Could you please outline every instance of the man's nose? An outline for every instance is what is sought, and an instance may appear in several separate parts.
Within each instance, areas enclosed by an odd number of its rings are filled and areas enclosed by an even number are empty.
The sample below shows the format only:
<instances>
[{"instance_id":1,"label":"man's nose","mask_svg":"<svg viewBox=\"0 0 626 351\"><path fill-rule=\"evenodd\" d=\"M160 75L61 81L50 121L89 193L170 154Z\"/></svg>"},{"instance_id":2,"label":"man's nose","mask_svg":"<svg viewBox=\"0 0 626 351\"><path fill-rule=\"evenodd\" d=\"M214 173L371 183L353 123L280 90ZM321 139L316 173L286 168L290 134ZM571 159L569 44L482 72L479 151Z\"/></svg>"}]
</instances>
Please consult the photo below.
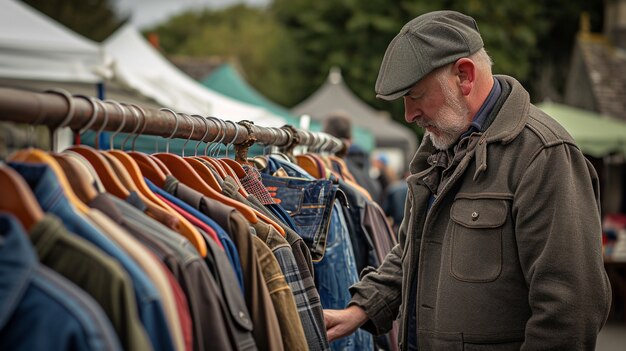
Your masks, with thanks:
<instances>
[{"instance_id":1,"label":"man's nose","mask_svg":"<svg viewBox=\"0 0 626 351\"><path fill-rule=\"evenodd\" d=\"M422 113L417 104L409 99L405 98L404 100L405 110L405 121L408 123L412 123L416 121L420 116L421 118Z\"/></svg>"}]
</instances>

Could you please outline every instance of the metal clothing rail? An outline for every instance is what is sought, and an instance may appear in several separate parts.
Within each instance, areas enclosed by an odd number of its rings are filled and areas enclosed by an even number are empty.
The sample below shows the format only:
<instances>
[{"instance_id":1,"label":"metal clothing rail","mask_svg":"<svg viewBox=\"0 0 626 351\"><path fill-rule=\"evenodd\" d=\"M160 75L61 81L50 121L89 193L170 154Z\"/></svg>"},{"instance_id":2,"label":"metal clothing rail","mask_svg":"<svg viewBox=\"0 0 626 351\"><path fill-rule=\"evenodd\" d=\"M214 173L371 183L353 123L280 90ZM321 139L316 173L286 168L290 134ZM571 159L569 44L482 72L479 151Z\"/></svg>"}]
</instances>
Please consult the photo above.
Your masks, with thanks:
<instances>
[{"instance_id":1,"label":"metal clothing rail","mask_svg":"<svg viewBox=\"0 0 626 351\"><path fill-rule=\"evenodd\" d=\"M35 125L46 125L53 131L61 127L68 127L75 131L94 130L161 136L167 138L177 138L208 142L218 142L235 145L239 157L245 157L248 147L255 143L291 149L298 145L304 145L320 151L338 152L347 148L346 143L325 133L305 131L288 125L280 128L258 126L246 121L235 122L222 120L218 118L183 114L164 108L159 110L110 100L102 101L96 98L79 95L71 95L65 91L53 90L41 93L11 88L0 87L0 120Z\"/></svg>"}]
</instances>

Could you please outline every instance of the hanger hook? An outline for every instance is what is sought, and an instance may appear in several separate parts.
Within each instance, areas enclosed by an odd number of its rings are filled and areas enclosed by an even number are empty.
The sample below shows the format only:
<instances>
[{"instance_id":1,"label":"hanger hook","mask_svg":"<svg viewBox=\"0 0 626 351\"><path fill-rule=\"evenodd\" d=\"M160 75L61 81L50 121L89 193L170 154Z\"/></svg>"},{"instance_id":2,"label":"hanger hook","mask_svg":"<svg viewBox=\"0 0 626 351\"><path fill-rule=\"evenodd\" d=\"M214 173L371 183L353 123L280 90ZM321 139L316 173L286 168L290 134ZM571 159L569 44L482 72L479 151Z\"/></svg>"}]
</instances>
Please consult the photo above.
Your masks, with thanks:
<instances>
[{"instance_id":1,"label":"hanger hook","mask_svg":"<svg viewBox=\"0 0 626 351\"><path fill-rule=\"evenodd\" d=\"M224 132L220 141L216 144L217 146L214 157L219 157L222 147L227 144L224 142L226 138L227 132L227 122L229 121L221 120L221 124L222 122Z\"/></svg>"},{"instance_id":2,"label":"hanger hook","mask_svg":"<svg viewBox=\"0 0 626 351\"><path fill-rule=\"evenodd\" d=\"M172 114L175 120L175 125L174 130L171 135L167 138L166 143L166 153L169 153L169 145L170 141L176 133L179 125L179 120L177 114L172 110L168 108L160 108L159 111L164 111L168 112Z\"/></svg>"},{"instance_id":3,"label":"hanger hook","mask_svg":"<svg viewBox=\"0 0 626 351\"><path fill-rule=\"evenodd\" d=\"M145 111L142 107L135 104L130 104L132 107L139 111L142 118L142 122L140 131L137 133L133 132L134 135L131 143L131 147L132 151L135 151L135 144L137 139L139 135L143 134L147 125L146 120Z\"/></svg>"},{"instance_id":4,"label":"hanger hook","mask_svg":"<svg viewBox=\"0 0 626 351\"><path fill-rule=\"evenodd\" d=\"M77 132L79 136L80 136L94 124L98 115L99 109L100 109L99 105L95 103L95 98L86 95L78 94L77 94L72 95L76 98L82 98L88 101L92 108L92 113L89 119Z\"/></svg>"},{"instance_id":5,"label":"hanger hook","mask_svg":"<svg viewBox=\"0 0 626 351\"><path fill-rule=\"evenodd\" d=\"M220 129L221 124L218 124L219 119L215 117L208 117L215 125L217 129L217 132L214 138L209 142L206 142L205 140L206 146L205 144L204 155L207 156L208 156L208 150L211 145L218 139L222 130L221 127Z\"/></svg>"},{"instance_id":6,"label":"hanger hook","mask_svg":"<svg viewBox=\"0 0 626 351\"><path fill-rule=\"evenodd\" d=\"M179 115L183 116L183 118L191 124L191 131L188 137L184 143L182 147L181 157L185 157L185 148L191 138L192 137L195 130L195 124L193 123L193 119L187 114L183 113L179 113Z\"/></svg>"},{"instance_id":7,"label":"hanger hook","mask_svg":"<svg viewBox=\"0 0 626 351\"><path fill-rule=\"evenodd\" d=\"M75 105L72 97L70 93L63 89L53 89L45 91L48 93L53 93L62 96L67 101L68 105L68 110L66 115L60 124L51 127L49 131L50 133L50 138L51 148L54 152L56 148L55 135L57 130L65 127L69 125L73 118L75 113Z\"/></svg>"},{"instance_id":8,"label":"hanger hook","mask_svg":"<svg viewBox=\"0 0 626 351\"><path fill-rule=\"evenodd\" d=\"M194 114L195 115L191 115L191 117L195 117L201 119L205 126L205 132L201 139L198 140L195 146L194 151L194 156L197 156L197 151L199 146L204 140L207 136L209 131L209 127L207 118L205 118L200 115Z\"/></svg>"},{"instance_id":9,"label":"hanger hook","mask_svg":"<svg viewBox=\"0 0 626 351\"><path fill-rule=\"evenodd\" d=\"M219 129L218 129L221 133L215 138L219 137L219 140L213 140L211 143L213 144L209 150L210 150L210 155L211 157L215 157L217 155L217 151L225 138L226 134L226 124L223 120L216 118L215 119L216 123L219 123Z\"/></svg>"},{"instance_id":10,"label":"hanger hook","mask_svg":"<svg viewBox=\"0 0 626 351\"><path fill-rule=\"evenodd\" d=\"M133 129L131 133L128 133L122 141L120 146L120 150L124 151L126 142L130 137L131 136L135 134L141 126L139 122L139 114L135 108L130 104L124 103L121 104L126 107L131 111L132 115L135 119L136 124L134 129Z\"/></svg>"},{"instance_id":11,"label":"hanger hook","mask_svg":"<svg viewBox=\"0 0 626 351\"><path fill-rule=\"evenodd\" d=\"M109 149L112 150L114 149L114 139L124 127L126 122L126 111L120 103L116 101L112 100L106 100L103 102L113 104L122 114L122 122L118 128L117 130L116 130L110 135L109 140Z\"/></svg>"},{"instance_id":12,"label":"hanger hook","mask_svg":"<svg viewBox=\"0 0 626 351\"><path fill-rule=\"evenodd\" d=\"M231 146L234 146L234 143L237 139L239 133L239 129L237 124L235 122L231 121L225 121L232 123L234 128L235 128L235 134L231 141L227 144L225 152L225 157L228 158L228 151Z\"/></svg>"},{"instance_id":13,"label":"hanger hook","mask_svg":"<svg viewBox=\"0 0 626 351\"><path fill-rule=\"evenodd\" d=\"M104 117L103 122L99 129L96 132L94 143L96 149L99 149L99 146L100 136L103 131L108 123L108 111L105 107L104 103L102 101L98 99L94 99L94 103L95 101L102 109L104 113Z\"/></svg>"}]
</instances>

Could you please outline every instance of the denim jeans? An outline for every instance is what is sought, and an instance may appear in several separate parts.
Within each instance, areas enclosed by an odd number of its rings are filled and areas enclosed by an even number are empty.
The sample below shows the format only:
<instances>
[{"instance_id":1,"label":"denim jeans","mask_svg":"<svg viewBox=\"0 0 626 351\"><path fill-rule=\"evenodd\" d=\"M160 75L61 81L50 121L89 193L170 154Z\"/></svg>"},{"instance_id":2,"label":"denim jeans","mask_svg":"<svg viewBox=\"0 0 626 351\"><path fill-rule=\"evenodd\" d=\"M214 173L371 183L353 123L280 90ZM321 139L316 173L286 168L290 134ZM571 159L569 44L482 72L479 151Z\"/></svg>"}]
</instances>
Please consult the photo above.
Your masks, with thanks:
<instances>
[{"instance_id":1,"label":"denim jeans","mask_svg":"<svg viewBox=\"0 0 626 351\"><path fill-rule=\"evenodd\" d=\"M273 176L263 173L261 180L283 209L287 211L295 223L299 234L310 249L313 261L318 261L322 259L325 250L327 233L330 220L330 216L337 188L331 181L323 180L308 180L300 178L285 178Z\"/></svg>"},{"instance_id":2,"label":"denim jeans","mask_svg":"<svg viewBox=\"0 0 626 351\"><path fill-rule=\"evenodd\" d=\"M319 292L323 309L344 309L350 301L351 297L348 288L359 280L351 243L344 215L340 203L335 203L333 207L325 255L322 261L314 263L315 279L316 286ZM359 328L356 333L344 338L335 341L330 344L332 351L350 351L373 350L373 339L371 334Z\"/></svg>"}]
</instances>

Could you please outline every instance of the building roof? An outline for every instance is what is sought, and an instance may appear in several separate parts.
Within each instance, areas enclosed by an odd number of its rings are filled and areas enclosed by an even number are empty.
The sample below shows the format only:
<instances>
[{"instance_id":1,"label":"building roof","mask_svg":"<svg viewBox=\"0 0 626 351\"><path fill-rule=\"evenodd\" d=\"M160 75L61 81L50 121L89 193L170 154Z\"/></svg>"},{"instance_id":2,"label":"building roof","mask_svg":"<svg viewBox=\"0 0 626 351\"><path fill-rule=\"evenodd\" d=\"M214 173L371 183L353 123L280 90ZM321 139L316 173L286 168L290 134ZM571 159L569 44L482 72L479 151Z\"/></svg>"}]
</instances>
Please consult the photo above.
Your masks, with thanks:
<instances>
[{"instance_id":1,"label":"building roof","mask_svg":"<svg viewBox=\"0 0 626 351\"><path fill-rule=\"evenodd\" d=\"M599 35L587 34L583 34L578 36L577 44L582 64L587 75L595 103L595 110L601 114L621 119L626 121L626 50L615 47L606 37Z\"/></svg>"}]
</instances>

